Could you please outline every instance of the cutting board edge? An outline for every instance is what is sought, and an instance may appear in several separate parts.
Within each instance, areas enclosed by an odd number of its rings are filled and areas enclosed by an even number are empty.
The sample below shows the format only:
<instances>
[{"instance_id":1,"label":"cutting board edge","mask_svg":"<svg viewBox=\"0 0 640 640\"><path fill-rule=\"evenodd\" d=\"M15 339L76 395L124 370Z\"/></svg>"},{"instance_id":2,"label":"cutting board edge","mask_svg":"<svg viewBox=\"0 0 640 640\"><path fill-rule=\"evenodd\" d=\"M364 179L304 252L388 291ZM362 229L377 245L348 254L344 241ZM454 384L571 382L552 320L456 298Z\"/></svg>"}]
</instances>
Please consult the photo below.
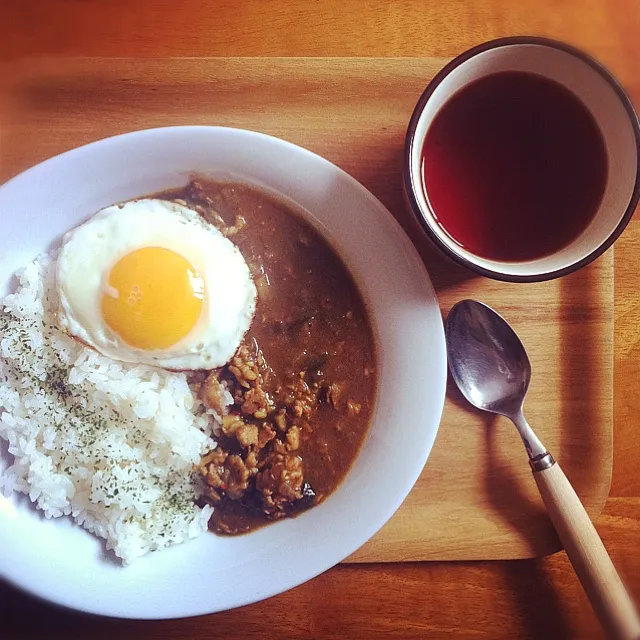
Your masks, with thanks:
<instances>
[{"instance_id":1,"label":"cutting board edge","mask_svg":"<svg viewBox=\"0 0 640 640\"><path fill-rule=\"evenodd\" d=\"M166 76L162 75L162 63L173 65L177 68L187 64L197 79L208 62L218 62L225 60L240 67L251 61L244 58L190 58L185 61L177 59L157 60L134 59L123 57L118 59L115 67L103 59L70 57L62 61L61 69L56 66L55 73L51 74L54 80L64 77L67 62L74 71L85 69L84 64L91 67L89 76L94 81L106 73L109 80L119 84L125 76L120 74L125 70L143 74L145 81L155 81L159 78L162 82L160 86L166 86ZM303 58L283 58L259 59L269 65L268 60L285 67L289 64L302 67L309 65L319 69L324 64L330 66L329 75L339 71L340 66L356 66L365 77L373 71L368 67L378 65L381 79L375 81L383 81L385 73L401 73L403 80L403 88L409 80L415 79L417 73L411 69L419 62L430 61L423 73L423 86L427 85L430 75L430 71L437 66L442 66L447 59L420 56L394 60L371 58L326 58L318 60ZM600 513L606 502L606 496L600 497L606 487L606 495L610 491L612 479L612 449L602 465L602 473L596 501L597 509L589 509L593 513ZM458 557L443 556L439 553L429 557L425 554L424 561L448 561L490 559L512 559L532 557L541 557L556 552L551 550L547 553L492 556L476 557L469 554ZM393 555L383 560L359 560L356 552L344 562L360 563L397 561ZM423 560L419 554L410 558L403 558L402 561ZM206 82L215 81L215 69L213 75L206 75ZM82 86L72 83L72 90ZM101 112L97 112L98 118L105 115ZM609 438L613 436L611 428L609 428ZM36 66L41 60L33 60ZM607 417L611 419L613 415L611 411ZM613 285L609 294L613 295ZM373 555L368 553L364 557ZM147 119L149 114L145 112Z\"/></svg>"}]
</instances>

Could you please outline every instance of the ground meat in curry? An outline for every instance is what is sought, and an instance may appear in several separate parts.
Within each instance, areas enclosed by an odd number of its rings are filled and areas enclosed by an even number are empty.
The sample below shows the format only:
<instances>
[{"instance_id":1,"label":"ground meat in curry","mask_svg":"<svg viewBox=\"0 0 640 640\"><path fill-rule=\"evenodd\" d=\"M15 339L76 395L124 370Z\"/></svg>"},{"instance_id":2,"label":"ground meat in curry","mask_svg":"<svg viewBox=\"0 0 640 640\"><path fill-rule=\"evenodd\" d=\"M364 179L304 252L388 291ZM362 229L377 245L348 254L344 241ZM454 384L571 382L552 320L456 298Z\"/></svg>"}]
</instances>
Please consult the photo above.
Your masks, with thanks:
<instances>
[{"instance_id":1,"label":"ground meat in curry","mask_svg":"<svg viewBox=\"0 0 640 640\"><path fill-rule=\"evenodd\" d=\"M368 427L375 398L376 381L374 340L365 305L349 272L329 243L291 207L258 189L246 186L194 180L184 189L160 194L165 198L180 201L198 210L238 246L249 266L259 293L254 321L235 357L226 366L196 380L203 403L223 417L217 448L202 459L198 468L205 485L206 499L215 506L209 528L218 533L231 535L247 532L276 519L294 515L322 501L342 480L355 458ZM233 403L226 413L226 393L232 393Z\"/></svg>"}]
</instances>

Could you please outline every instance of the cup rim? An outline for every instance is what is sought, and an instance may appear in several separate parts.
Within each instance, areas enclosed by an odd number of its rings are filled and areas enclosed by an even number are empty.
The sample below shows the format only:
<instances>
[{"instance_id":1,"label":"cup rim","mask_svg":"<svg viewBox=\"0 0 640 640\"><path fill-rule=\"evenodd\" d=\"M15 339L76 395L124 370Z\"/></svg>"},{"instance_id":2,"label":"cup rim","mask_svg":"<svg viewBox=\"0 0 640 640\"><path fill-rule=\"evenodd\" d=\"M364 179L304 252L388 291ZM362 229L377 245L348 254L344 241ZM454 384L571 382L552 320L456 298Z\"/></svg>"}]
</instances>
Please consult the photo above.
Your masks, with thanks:
<instances>
[{"instance_id":1,"label":"cup rim","mask_svg":"<svg viewBox=\"0 0 640 640\"><path fill-rule=\"evenodd\" d=\"M640 122L631 100L618 81L608 69L588 54L566 43L551 39L534 36L513 36L495 39L473 47L457 56L449 62L435 75L421 95L413 111L405 136L403 177L405 194L414 215L430 239L448 256L459 264L481 275L497 280L508 282L539 282L553 279L567 275L589 264L605 252L615 241L626 227L631 219L640 199ZM421 210L415 195L416 182L411 167L411 156L415 141L415 134L418 122L427 103L436 89L447 76L465 62L483 52L505 46L530 44L543 46L559 50L576 57L596 71L614 90L628 116L634 133L637 162L635 182L631 198L626 209L615 228L608 237L585 257L563 268L548 272L525 275L510 274L480 266L455 252L440 239Z\"/></svg>"}]
</instances>

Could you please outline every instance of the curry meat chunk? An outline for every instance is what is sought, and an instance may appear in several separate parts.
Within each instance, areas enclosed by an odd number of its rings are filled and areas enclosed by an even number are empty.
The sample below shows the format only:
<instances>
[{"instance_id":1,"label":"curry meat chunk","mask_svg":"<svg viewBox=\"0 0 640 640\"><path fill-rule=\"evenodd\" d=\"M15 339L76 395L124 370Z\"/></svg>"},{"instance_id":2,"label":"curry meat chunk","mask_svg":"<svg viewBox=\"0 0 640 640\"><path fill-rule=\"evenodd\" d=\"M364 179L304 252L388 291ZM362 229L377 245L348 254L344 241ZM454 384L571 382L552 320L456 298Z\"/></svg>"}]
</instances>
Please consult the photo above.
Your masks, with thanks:
<instances>
[{"instance_id":1,"label":"curry meat chunk","mask_svg":"<svg viewBox=\"0 0 640 640\"><path fill-rule=\"evenodd\" d=\"M242 449L246 449L253 445L258 445L259 430L257 425L245 422L240 416L233 414L222 416L222 431L225 436L230 437L234 436Z\"/></svg>"},{"instance_id":2,"label":"curry meat chunk","mask_svg":"<svg viewBox=\"0 0 640 640\"><path fill-rule=\"evenodd\" d=\"M210 372L200 388L200 396L203 403L207 408L215 411L218 415L222 416L226 407L224 396L225 389L219 379L215 372Z\"/></svg>"},{"instance_id":3,"label":"curry meat chunk","mask_svg":"<svg viewBox=\"0 0 640 640\"><path fill-rule=\"evenodd\" d=\"M257 446L258 450L264 449L268 443L276 437L276 433L272 427L265 424L260 427L258 435L258 444Z\"/></svg>"},{"instance_id":4,"label":"curry meat chunk","mask_svg":"<svg viewBox=\"0 0 640 640\"><path fill-rule=\"evenodd\" d=\"M247 390L243 395L241 407L241 413L252 416L257 419L265 419L272 408L271 403L267 394L260 386L256 386Z\"/></svg>"},{"instance_id":5,"label":"curry meat chunk","mask_svg":"<svg viewBox=\"0 0 640 640\"><path fill-rule=\"evenodd\" d=\"M249 349L246 345L242 345L228 366L228 370L232 373L238 383L247 390L253 386L257 386L260 375L257 364L251 355Z\"/></svg>"},{"instance_id":6,"label":"curry meat chunk","mask_svg":"<svg viewBox=\"0 0 640 640\"><path fill-rule=\"evenodd\" d=\"M279 397L286 408L286 413L293 418L303 418L308 419L318 404L318 394L317 385L307 383L304 375L291 376L291 378L282 390L280 390Z\"/></svg>"},{"instance_id":7,"label":"curry meat chunk","mask_svg":"<svg viewBox=\"0 0 640 640\"><path fill-rule=\"evenodd\" d=\"M286 510L290 503L300 500L303 496L302 490L304 481L302 459L293 453L276 453L269 465L257 475L255 484L256 488L262 495L265 512L277 517L278 513Z\"/></svg>"},{"instance_id":8,"label":"curry meat chunk","mask_svg":"<svg viewBox=\"0 0 640 640\"><path fill-rule=\"evenodd\" d=\"M239 499L248 488L250 478L257 473L257 467L248 466L239 455L230 454L220 449L216 449L202 459L199 469L206 482L207 487L206 494L214 503L219 502L224 494L233 499Z\"/></svg>"},{"instance_id":9,"label":"curry meat chunk","mask_svg":"<svg viewBox=\"0 0 640 640\"><path fill-rule=\"evenodd\" d=\"M291 451L297 451L300 446L300 437L301 429L297 426L292 426L286 433L286 442L288 446Z\"/></svg>"}]
</instances>

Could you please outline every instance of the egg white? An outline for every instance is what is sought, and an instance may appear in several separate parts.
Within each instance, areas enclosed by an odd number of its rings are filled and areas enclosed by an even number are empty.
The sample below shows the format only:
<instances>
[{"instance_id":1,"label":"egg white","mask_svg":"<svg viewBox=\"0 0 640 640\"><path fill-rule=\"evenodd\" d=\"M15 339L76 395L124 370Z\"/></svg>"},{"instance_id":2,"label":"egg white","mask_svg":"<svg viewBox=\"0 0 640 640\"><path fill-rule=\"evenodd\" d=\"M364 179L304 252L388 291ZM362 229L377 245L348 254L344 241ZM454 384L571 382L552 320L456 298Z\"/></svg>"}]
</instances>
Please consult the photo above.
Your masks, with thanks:
<instances>
[{"instance_id":1,"label":"egg white","mask_svg":"<svg viewBox=\"0 0 640 640\"><path fill-rule=\"evenodd\" d=\"M59 303L58 321L61 328L112 359L149 364L169 369L210 369L224 365L232 358L251 322L255 311L256 290L247 265L238 248L215 227L204 220L197 212L176 203L155 199L141 199L103 209L82 225L67 233L58 257L56 272ZM178 253L188 260L204 281L205 297L199 319L188 335L168 349L147 351L130 346L106 325L102 317L101 302L113 266L128 253L144 247L163 247Z\"/></svg>"}]
</instances>

